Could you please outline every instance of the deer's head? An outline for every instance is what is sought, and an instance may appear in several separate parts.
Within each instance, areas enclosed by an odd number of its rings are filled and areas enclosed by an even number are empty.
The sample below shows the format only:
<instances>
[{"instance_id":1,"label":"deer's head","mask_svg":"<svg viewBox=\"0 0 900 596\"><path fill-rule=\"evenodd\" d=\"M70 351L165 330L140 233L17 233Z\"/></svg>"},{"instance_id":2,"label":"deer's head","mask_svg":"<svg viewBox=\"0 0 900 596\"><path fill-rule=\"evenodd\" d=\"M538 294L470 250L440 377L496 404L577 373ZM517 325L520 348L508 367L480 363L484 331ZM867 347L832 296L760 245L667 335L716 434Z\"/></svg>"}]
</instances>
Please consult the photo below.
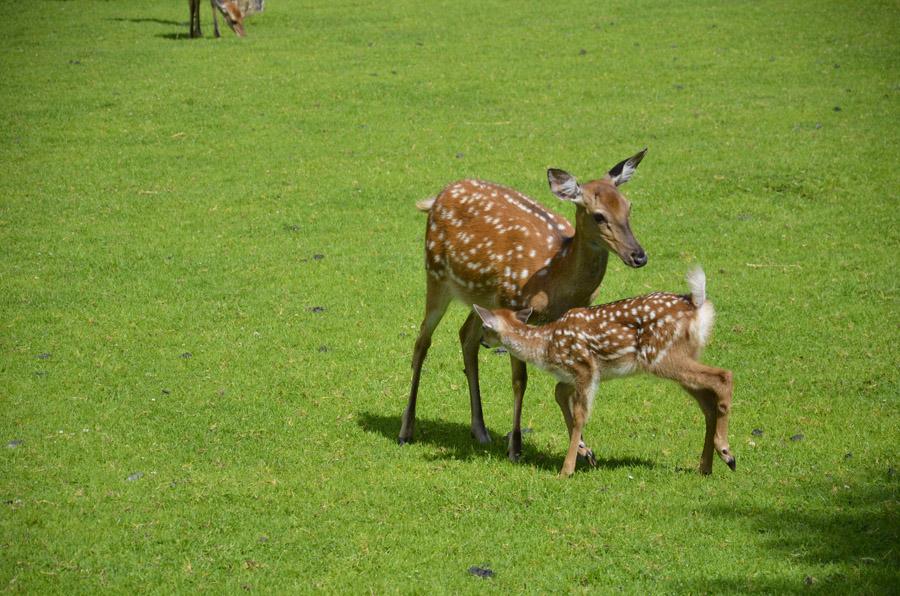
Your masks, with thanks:
<instances>
[{"instance_id":1,"label":"deer's head","mask_svg":"<svg viewBox=\"0 0 900 596\"><path fill-rule=\"evenodd\" d=\"M236 35L244 38L245 32L243 25L243 20L246 15L236 0L213 0L213 4L218 11L222 14L226 22Z\"/></svg>"},{"instance_id":2,"label":"deer's head","mask_svg":"<svg viewBox=\"0 0 900 596\"><path fill-rule=\"evenodd\" d=\"M548 170L548 179L551 190L559 199L576 204L579 208L578 219L584 221L578 227L579 233L583 233L593 243L604 246L618 255L626 265L636 268L644 266L647 262L647 256L631 231L629 219L632 203L620 192L619 187L630 179L647 151L647 148L615 165L603 178L581 185L575 177L562 170L552 168Z\"/></svg>"}]
</instances>

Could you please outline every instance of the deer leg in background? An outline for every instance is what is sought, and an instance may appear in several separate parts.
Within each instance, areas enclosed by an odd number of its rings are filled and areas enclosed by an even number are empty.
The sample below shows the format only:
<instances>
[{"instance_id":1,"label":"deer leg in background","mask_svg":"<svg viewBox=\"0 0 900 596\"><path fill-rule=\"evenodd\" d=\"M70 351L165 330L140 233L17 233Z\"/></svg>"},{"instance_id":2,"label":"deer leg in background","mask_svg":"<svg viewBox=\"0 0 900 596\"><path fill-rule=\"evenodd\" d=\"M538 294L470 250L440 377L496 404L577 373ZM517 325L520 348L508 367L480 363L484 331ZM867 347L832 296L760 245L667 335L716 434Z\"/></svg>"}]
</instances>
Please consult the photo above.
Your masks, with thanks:
<instances>
[{"instance_id":1,"label":"deer leg in background","mask_svg":"<svg viewBox=\"0 0 900 596\"><path fill-rule=\"evenodd\" d=\"M463 354L464 370L467 380L470 397L471 411L471 434L481 444L491 443L491 438L485 426L483 416L479 385L478 366L478 356L482 334L481 327L481 321L474 312L470 312L468 317L460 329L459 336Z\"/></svg>"},{"instance_id":2,"label":"deer leg in background","mask_svg":"<svg viewBox=\"0 0 900 596\"><path fill-rule=\"evenodd\" d=\"M190 37L195 38L202 37L202 34L200 24L200 0L189 0L190 18L189 25Z\"/></svg>"},{"instance_id":3,"label":"deer leg in background","mask_svg":"<svg viewBox=\"0 0 900 596\"><path fill-rule=\"evenodd\" d=\"M218 25L218 21L217 14L218 8L214 0L210 0L210 3L212 11L214 27L214 35L216 38L220 38L220 33Z\"/></svg>"},{"instance_id":4,"label":"deer leg in background","mask_svg":"<svg viewBox=\"0 0 900 596\"><path fill-rule=\"evenodd\" d=\"M509 435L508 450L508 458L514 462L518 462L521 455L522 448L521 431L521 413L523 405L523 399L527 384L527 369L525 363L510 355L514 399L513 428Z\"/></svg>"}]
</instances>

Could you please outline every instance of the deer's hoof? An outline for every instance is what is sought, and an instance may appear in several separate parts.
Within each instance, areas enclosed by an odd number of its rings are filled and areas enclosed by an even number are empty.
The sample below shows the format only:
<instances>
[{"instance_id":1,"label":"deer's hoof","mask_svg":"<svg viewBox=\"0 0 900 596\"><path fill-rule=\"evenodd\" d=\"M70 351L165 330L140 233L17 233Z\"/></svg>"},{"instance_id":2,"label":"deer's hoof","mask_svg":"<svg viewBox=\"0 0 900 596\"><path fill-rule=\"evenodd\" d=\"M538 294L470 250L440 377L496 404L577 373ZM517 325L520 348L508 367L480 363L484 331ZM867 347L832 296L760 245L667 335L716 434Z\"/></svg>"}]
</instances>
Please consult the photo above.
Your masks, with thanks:
<instances>
[{"instance_id":1,"label":"deer's hoof","mask_svg":"<svg viewBox=\"0 0 900 596\"><path fill-rule=\"evenodd\" d=\"M411 438L398 437L397 441L398 445L404 445L412 442L412 438L410 437Z\"/></svg>"},{"instance_id":2,"label":"deer's hoof","mask_svg":"<svg viewBox=\"0 0 900 596\"><path fill-rule=\"evenodd\" d=\"M485 430L481 430L477 431L473 429L471 433L473 438L481 445L486 445L491 443L492 441L490 434Z\"/></svg>"}]
</instances>

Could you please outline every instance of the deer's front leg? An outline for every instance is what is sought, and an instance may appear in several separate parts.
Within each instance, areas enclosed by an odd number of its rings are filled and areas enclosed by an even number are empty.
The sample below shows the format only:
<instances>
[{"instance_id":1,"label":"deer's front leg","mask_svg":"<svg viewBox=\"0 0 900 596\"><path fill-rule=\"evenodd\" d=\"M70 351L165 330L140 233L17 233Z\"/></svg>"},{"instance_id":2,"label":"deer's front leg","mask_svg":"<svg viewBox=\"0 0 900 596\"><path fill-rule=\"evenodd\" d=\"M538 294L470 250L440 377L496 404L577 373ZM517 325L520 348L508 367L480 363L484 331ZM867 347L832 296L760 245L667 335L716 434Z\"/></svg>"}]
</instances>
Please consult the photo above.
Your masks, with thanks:
<instances>
[{"instance_id":1,"label":"deer's front leg","mask_svg":"<svg viewBox=\"0 0 900 596\"><path fill-rule=\"evenodd\" d=\"M482 336L481 321L473 310L460 329L459 334L464 364L464 371L466 376L470 396L471 414L471 432L474 438L481 444L491 443L491 438L485 426L480 395L478 365L478 354Z\"/></svg>"},{"instance_id":2,"label":"deer's front leg","mask_svg":"<svg viewBox=\"0 0 900 596\"><path fill-rule=\"evenodd\" d=\"M511 368L512 370L512 383L514 398L513 428L509 435L508 452L509 461L518 462L521 455L522 448L521 431L521 413L523 405L523 399L527 384L527 369L525 363L510 355Z\"/></svg>"}]
</instances>

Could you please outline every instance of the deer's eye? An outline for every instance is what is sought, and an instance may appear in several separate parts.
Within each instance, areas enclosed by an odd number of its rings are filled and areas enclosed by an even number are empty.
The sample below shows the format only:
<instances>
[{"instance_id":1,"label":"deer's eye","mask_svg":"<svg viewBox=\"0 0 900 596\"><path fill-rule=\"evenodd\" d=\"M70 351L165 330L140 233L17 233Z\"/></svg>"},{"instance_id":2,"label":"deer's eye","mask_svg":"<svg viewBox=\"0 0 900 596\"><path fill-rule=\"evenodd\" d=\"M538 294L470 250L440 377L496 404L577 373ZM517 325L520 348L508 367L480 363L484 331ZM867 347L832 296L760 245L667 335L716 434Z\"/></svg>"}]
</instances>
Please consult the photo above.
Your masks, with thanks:
<instances>
[{"instance_id":1,"label":"deer's eye","mask_svg":"<svg viewBox=\"0 0 900 596\"><path fill-rule=\"evenodd\" d=\"M593 213L593 217L596 223L601 225L606 223L607 221L604 215L598 212L594 212L596 213Z\"/></svg>"}]
</instances>

